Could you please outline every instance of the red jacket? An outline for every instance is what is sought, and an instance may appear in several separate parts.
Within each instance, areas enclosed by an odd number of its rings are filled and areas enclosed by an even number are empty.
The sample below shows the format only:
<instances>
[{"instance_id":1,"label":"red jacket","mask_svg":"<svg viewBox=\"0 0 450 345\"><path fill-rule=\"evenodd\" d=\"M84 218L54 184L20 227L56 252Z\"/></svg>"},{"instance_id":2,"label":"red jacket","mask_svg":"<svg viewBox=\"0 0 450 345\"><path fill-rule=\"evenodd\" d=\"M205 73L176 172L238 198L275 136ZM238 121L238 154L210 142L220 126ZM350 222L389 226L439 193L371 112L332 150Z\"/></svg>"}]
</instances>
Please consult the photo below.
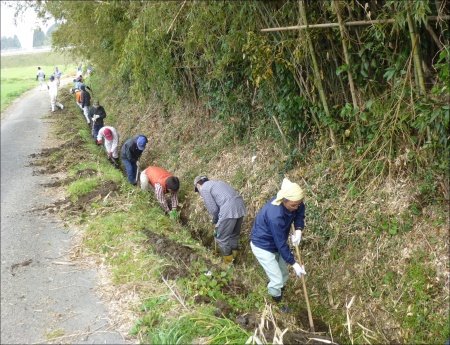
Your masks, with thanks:
<instances>
[{"instance_id":1,"label":"red jacket","mask_svg":"<svg viewBox=\"0 0 450 345\"><path fill-rule=\"evenodd\" d=\"M147 176L152 186L155 187L155 183L160 183L164 190L164 193L167 193L166 183L165 182L167 178L173 176L172 174L163 169L159 167L154 166L150 166L145 169L145 173Z\"/></svg>"}]
</instances>

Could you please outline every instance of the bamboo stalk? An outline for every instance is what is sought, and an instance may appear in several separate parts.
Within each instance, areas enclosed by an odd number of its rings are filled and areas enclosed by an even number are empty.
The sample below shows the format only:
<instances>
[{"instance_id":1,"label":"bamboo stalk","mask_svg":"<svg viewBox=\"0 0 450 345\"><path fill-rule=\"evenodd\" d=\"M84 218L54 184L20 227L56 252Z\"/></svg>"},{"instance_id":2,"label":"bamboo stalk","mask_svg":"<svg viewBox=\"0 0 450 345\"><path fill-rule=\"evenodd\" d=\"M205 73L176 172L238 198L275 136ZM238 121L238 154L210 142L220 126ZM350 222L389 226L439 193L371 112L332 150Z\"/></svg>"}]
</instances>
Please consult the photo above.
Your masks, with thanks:
<instances>
[{"instance_id":1,"label":"bamboo stalk","mask_svg":"<svg viewBox=\"0 0 450 345\"><path fill-rule=\"evenodd\" d=\"M289 30L300 30L308 28L320 28L339 27L339 23L323 23L321 24L315 24L309 25L309 24L293 26L270 28L261 29L261 32L286 31ZM378 24L391 24L395 22L395 19L378 19L380 20L357 21L350 21L343 24L346 26L358 26ZM428 22L429 21L446 20L450 20L450 15L445 15L443 16L431 16L427 17Z\"/></svg>"},{"instance_id":2,"label":"bamboo stalk","mask_svg":"<svg viewBox=\"0 0 450 345\"><path fill-rule=\"evenodd\" d=\"M347 36L340 11L339 4L338 0L333 0L337 17L338 17L339 26L341 37L344 55L345 61L348 67L347 72L349 80L349 84L354 108L356 108L358 105L356 98L354 82L353 83L353 78L350 66L349 56L347 46L347 41L346 36Z\"/></svg>"},{"instance_id":3,"label":"bamboo stalk","mask_svg":"<svg viewBox=\"0 0 450 345\"><path fill-rule=\"evenodd\" d=\"M426 90L424 81L422 68L419 48L418 47L418 38L412 18L409 6L407 6L407 18L409 30L413 52L414 64L416 72L418 76L417 82L422 94L424 95L426 94Z\"/></svg>"},{"instance_id":4,"label":"bamboo stalk","mask_svg":"<svg viewBox=\"0 0 450 345\"><path fill-rule=\"evenodd\" d=\"M444 48L443 44L439 41L439 39L430 25L427 22L426 28L427 30L430 34L437 46L438 46L440 50L444 49Z\"/></svg>"},{"instance_id":5,"label":"bamboo stalk","mask_svg":"<svg viewBox=\"0 0 450 345\"><path fill-rule=\"evenodd\" d=\"M426 90L425 85L422 68L419 46L419 37L415 30L415 26L412 19L410 7L407 5L407 18L412 47L412 52L414 61L415 73L417 74L417 78L416 83L418 83L421 94L424 96L426 95ZM429 126L427 124L427 137L428 141L431 141L431 131Z\"/></svg>"},{"instance_id":6,"label":"bamboo stalk","mask_svg":"<svg viewBox=\"0 0 450 345\"><path fill-rule=\"evenodd\" d=\"M326 114L329 117L331 117L323 88L323 85L321 81L320 72L313 45L308 30L306 32L306 37L314 69L315 83L319 93L320 98ZM306 14L304 6L304 0L299 0L299 5L300 13L303 21L307 26L307 21ZM331 127L332 126L328 126L330 136L333 146L335 145L335 140L334 133Z\"/></svg>"},{"instance_id":7,"label":"bamboo stalk","mask_svg":"<svg viewBox=\"0 0 450 345\"><path fill-rule=\"evenodd\" d=\"M282 137L287 147L289 146L285 136L278 121L274 115L272 115L272 117Z\"/></svg>"},{"instance_id":8,"label":"bamboo stalk","mask_svg":"<svg viewBox=\"0 0 450 345\"><path fill-rule=\"evenodd\" d=\"M358 106L353 78L350 66L350 61L347 46L347 32L344 26L342 18L340 11L339 3L337 0L333 0L334 5L337 17L338 17L339 26L341 37L345 61L348 67L347 70L348 78L353 105L353 107L355 110ZM362 146L362 144L359 119L358 120L358 114L355 118L356 125L357 123L356 129L360 146Z\"/></svg>"},{"instance_id":9,"label":"bamboo stalk","mask_svg":"<svg viewBox=\"0 0 450 345\"><path fill-rule=\"evenodd\" d=\"M323 23L321 24L301 25L273 28L269 28L261 29L262 32L280 31L295 30L300 30L308 28L320 28L339 27L339 23ZM343 25L349 26L370 25L380 23L392 23L396 20L392 19L388 19L384 20L380 20L360 21L355 21L347 22Z\"/></svg>"}]
</instances>

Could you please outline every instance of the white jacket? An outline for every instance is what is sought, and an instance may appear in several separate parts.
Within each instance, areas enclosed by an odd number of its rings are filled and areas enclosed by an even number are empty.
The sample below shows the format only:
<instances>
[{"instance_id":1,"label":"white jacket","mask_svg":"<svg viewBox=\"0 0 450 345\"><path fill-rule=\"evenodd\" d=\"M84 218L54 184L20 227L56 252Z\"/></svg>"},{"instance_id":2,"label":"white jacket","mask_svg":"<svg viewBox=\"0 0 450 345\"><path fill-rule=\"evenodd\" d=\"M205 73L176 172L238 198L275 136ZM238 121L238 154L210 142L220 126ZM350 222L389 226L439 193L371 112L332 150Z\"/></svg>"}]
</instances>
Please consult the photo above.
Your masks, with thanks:
<instances>
[{"instance_id":1,"label":"white jacket","mask_svg":"<svg viewBox=\"0 0 450 345\"><path fill-rule=\"evenodd\" d=\"M49 90L49 94L52 96L56 96L58 93L58 86L56 81L54 80L55 81L50 81L48 84Z\"/></svg>"},{"instance_id":2,"label":"white jacket","mask_svg":"<svg viewBox=\"0 0 450 345\"><path fill-rule=\"evenodd\" d=\"M110 126L103 126L99 131L97 137L97 141L101 140L105 140L105 142L108 142L112 144L110 147L110 151L114 151L115 148L117 148L119 139L118 134L115 128ZM106 138L104 134L105 129L110 129L113 135L113 139L110 141L106 140Z\"/></svg>"}]
</instances>

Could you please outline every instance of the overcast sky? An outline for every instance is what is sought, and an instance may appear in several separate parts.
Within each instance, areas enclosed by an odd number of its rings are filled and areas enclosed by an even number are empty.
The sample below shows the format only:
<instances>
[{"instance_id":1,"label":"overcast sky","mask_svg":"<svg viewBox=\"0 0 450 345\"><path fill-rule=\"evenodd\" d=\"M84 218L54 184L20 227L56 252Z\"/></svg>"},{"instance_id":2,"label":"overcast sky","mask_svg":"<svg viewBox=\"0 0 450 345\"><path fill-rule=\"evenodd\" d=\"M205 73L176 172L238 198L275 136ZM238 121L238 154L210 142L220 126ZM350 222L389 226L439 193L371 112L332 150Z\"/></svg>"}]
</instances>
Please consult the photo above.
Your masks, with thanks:
<instances>
[{"instance_id":1,"label":"overcast sky","mask_svg":"<svg viewBox=\"0 0 450 345\"><path fill-rule=\"evenodd\" d=\"M44 26L41 21L38 20L36 14L32 9L28 9L26 13L20 17L17 18L17 27L14 23L14 9L4 4L4 1L1 1L1 37L14 37L14 35L17 35L21 44L22 48L27 49L32 47L34 29L40 26L44 34L47 30L54 22L52 22ZM17 1L8 1L8 4L12 4Z\"/></svg>"}]
</instances>

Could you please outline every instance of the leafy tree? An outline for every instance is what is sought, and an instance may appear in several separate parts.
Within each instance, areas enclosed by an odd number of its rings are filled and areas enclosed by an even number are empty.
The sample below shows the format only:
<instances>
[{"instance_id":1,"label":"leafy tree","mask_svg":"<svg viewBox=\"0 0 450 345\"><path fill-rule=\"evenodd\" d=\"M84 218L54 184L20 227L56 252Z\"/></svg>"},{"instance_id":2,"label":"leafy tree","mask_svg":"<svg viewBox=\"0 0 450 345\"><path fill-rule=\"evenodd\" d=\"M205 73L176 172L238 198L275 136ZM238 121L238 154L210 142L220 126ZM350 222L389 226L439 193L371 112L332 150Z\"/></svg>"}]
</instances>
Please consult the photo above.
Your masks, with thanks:
<instances>
[{"instance_id":1,"label":"leafy tree","mask_svg":"<svg viewBox=\"0 0 450 345\"><path fill-rule=\"evenodd\" d=\"M54 23L53 25L49 27L46 33L46 36L51 36L55 30L59 27L59 24L58 23Z\"/></svg>"},{"instance_id":2,"label":"leafy tree","mask_svg":"<svg viewBox=\"0 0 450 345\"><path fill-rule=\"evenodd\" d=\"M46 36L44 32L39 28L40 29L35 29L33 35L33 47L39 47L44 45L44 43Z\"/></svg>"}]
</instances>

